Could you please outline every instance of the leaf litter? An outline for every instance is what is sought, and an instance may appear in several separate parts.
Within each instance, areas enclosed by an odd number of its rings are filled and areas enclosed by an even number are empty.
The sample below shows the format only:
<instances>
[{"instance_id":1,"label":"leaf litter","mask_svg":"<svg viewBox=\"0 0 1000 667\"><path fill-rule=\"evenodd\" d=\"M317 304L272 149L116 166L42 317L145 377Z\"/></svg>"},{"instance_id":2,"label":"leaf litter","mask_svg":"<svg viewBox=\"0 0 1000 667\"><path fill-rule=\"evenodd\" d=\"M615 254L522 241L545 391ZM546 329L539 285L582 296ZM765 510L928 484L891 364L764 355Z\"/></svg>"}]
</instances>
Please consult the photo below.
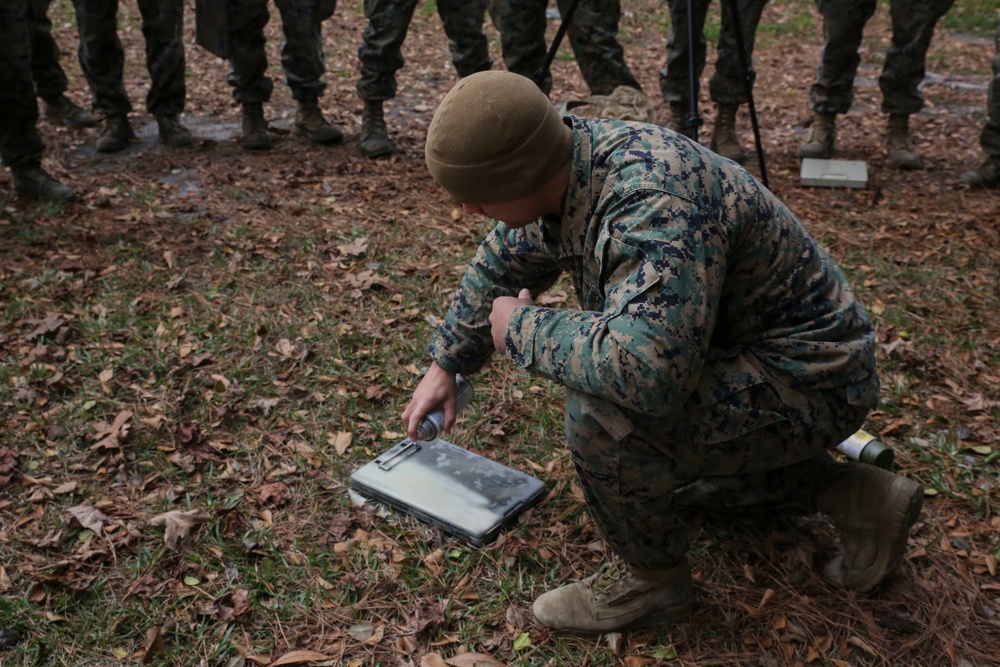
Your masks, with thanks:
<instances>
[{"instance_id":1,"label":"leaf litter","mask_svg":"<svg viewBox=\"0 0 1000 667\"><path fill-rule=\"evenodd\" d=\"M25 659L39 635L59 636L65 664L85 664L116 656L194 664L213 654L219 664L453 665L540 664L710 665L989 664L1000 652L997 477L1000 370L996 248L1000 244L995 195L961 190L954 177L975 161L990 45L938 29L929 66L972 88L956 88L933 76L923 86L930 106L914 118L915 138L930 168L904 175L889 169L882 154L876 61L889 39L886 11L869 22L854 108L837 127L843 158L868 160L873 182L858 193L799 187L795 146L807 133L808 90L820 44L815 17L807 38L768 31L755 53L756 85L772 187L841 262L877 323L884 402L865 426L896 449L899 468L924 483L930 494L898 572L876 596L855 596L828 586L814 571L835 545L830 526L813 518L765 532L753 523L696 521L693 563L700 602L689 622L674 628L593 639L558 637L530 622L532 597L564 580L590 575L604 554L560 440L561 393L498 360L477 377L477 402L453 435L455 441L546 479L551 497L491 546L475 550L375 503L351 505L345 488L349 472L402 437L398 416L426 365L423 347L486 224L465 215L434 187L422 165L422 140L431 112L454 79L440 22L432 12L414 17L397 99L385 106L399 154L373 163L357 155L356 38L365 25L360 9L347 6L324 27L330 71L324 109L350 136L345 147L315 148L287 134L295 103L280 85L268 110L279 140L271 153L251 156L234 145L239 125L220 63L189 47L189 119L198 135L204 118L228 118L229 135L177 153L157 147L153 125L139 126L141 145L120 156L94 157L94 136L39 122L47 144L46 165L83 192L83 202L58 212L7 201L0 211L0 414L0 551L14 555L0 566L0 588L15 601L30 632L4 655ZM663 53L665 7L644 1L622 16L630 65L655 100ZM100 615L108 600L141 618L146 604L176 619L176 629L163 632L163 616L127 627ZM554 62L556 96L586 96L585 86L571 59ZM814 12L810 3L771 4L764 25L791 25ZM136 11L123 5L124 42L142 50ZM139 100L147 77L140 62L129 62L128 91ZM570 286L559 284L544 297L553 308L573 303ZM70 21L56 21L59 43L69 53L77 42ZM278 16L267 27L271 45L281 42ZM150 627L163 643L146 643Z\"/></svg>"}]
</instances>

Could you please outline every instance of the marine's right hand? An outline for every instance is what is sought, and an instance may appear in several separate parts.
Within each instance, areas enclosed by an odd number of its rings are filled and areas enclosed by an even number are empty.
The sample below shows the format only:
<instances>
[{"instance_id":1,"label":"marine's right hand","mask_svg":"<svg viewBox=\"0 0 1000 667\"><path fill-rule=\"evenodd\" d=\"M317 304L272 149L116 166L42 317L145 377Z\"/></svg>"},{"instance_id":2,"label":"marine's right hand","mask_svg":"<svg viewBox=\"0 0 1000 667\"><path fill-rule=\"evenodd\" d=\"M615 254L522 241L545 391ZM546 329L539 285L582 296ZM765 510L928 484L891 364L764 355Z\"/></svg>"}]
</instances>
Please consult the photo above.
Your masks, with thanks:
<instances>
[{"instance_id":1,"label":"marine's right hand","mask_svg":"<svg viewBox=\"0 0 1000 667\"><path fill-rule=\"evenodd\" d=\"M417 387L410 402L402 414L403 424L409 438L415 441L420 422L428 414L439 407L444 409L444 418L443 432L447 433L455 423L456 417L456 408L457 386L455 378L456 373L443 369L434 362L429 369Z\"/></svg>"}]
</instances>

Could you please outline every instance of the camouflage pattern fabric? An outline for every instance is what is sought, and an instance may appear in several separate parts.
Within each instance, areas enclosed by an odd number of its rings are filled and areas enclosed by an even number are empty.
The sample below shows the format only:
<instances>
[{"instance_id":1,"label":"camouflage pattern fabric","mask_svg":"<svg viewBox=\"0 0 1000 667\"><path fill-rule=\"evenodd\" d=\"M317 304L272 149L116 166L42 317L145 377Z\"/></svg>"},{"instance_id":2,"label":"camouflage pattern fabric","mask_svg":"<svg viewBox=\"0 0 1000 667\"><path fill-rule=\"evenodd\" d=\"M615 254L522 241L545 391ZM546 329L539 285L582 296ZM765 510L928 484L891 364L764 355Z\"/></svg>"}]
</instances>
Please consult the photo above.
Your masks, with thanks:
<instances>
[{"instance_id":1,"label":"camouflage pattern fabric","mask_svg":"<svg viewBox=\"0 0 1000 667\"><path fill-rule=\"evenodd\" d=\"M65 93L68 87L67 77L59 62L60 50L52 35L52 24L47 15L51 0L29 0L29 12L31 28L31 43L32 55L31 70L38 97L45 99L53 99Z\"/></svg>"},{"instance_id":2,"label":"camouflage pattern fabric","mask_svg":"<svg viewBox=\"0 0 1000 667\"><path fill-rule=\"evenodd\" d=\"M592 94L609 96L619 85L642 89L639 83L625 62L624 50L617 37L621 8L619 0L580 0L570 23L566 34L581 72ZM548 48L545 38L547 0L490 0L489 9L495 25L501 34L502 53L507 70L534 79L536 72L543 64ZM572 0L556 0L561 16L566 15ZM539 87L547 94L551 93L552 77L547 75Z\"/></svg>"},{"instance_id":3,"label":"camouflage pattern fabric","mask_svg":"<svg viewBox=\"0 0 1000 667\"><path fill-rule=\"evenodd\" d=\"M73 0L80 37L80 59L82 68L94 97L94 111L106 115L125 115L133 109L123 84L124 52L117 31L118 0ZM181 113L184 108L186 92L183 35L183 0L138 0L138 7L141 15L147 68L151 81L146 100L146 110L153 115L171 115Z\"/></svg>"},{"instance_id":4,"label":"camouflage pattern fabric","mask_svg":"<svg viewBox=\"0 0 1000 667\"><path fill-rule=\"evenodd\" d=\"M281 60L286 79L295 100L315 100L322 96L327 85L321 80L326 70L321 36L322 21L332 15L333 7L326 0L275 0L280 15L285 40L281 50ZM264 29L270 18L267 0L231 0L229 27L230 60L233 67L226 80L233 88L234 99L241 103L260 103L269 100L273 89L273 81L266 75L267 65Z\"/></svg>"},{"instance_id":5,"label":"camouflage pattern fabric","mask_svg":"<svg viewBox=\"0 0 1000 667\"><path fill-rule=\"evenodd\" d=\"M40 163L45 147L37 132L38 107L34 85L31 76L31 33L28 0L4 0L0 5L0 157L8 167L28 166Z\"/></svg>"},{"instance_id":6,"label":"camouflage pattern fabric","mask_svg":"<svg viewBox=\"0 0 1000 667\"><path fill-rule=\"evenodd\" d=\"M995 54L992 61L992 68L993 76L988 86L987 103L988 118L980 137L980 142L985 154L993 160L1000 163L1000 14L998 14L995 41Z\"/></svg>"},{"instance_id":7,"label":"camouflage pattern fabric","mask_svg":"<svg viewBox=\"0 0 1000 667\"><path fill-rule=\"evenodd\" d=\"M721 25L715 70L709 81L710 100L718 104L743 104L748 102L745 70L741 62L735 26L740 25L748 63L751 63L757 28L767 0L736 0L739 23L732 14L730 0L721 0ZM665 67L660 73L660 87L664 102L690 104L691 85L689 81L688 7L687 0L667 0L672 23L667 41L667 58ZM694 13L692 26L696 37L695 52L695 72L699 80L705 67L707 50L704 28L710 0L694 0L692 6ZM696 94L700 87L699 81L695 81L694 89Z\"/></svg>"},{"instance_id":8,"label":"camouflage pattern fabric","mask_svg":"<svg viewBox=\"0 0 1000 667\"><path fill-rule=\"evenodd\" d=\"M382 101L395 98L397 87L395 72L403 67L404 61L401 49L418 0L364 0L364 11L369 23L363 34L363 41L358 53L361 64L361 76L357 84L358 96L366 101ZM492 68L487 39L482 30L488 0L438 0L437 7L449 45L450 54L457 73L461 77Z\"/></svg>"},{"instance_id":9,"label":"camouflage pattern fabric","mask_svg":"<svg viewBox=\"0 0 1000 667\"><path fill-rule=\"evenodd\" d=\"M704 504L717 494L705 491L704 478L719 481L722 504L734 496L750 502L799 502L810 497L811 483L798 468L774 473L785 466L803 466L853 433L877 400L873 326L837 265L788 209L741 167L675 133L656 125L566 117L575 134L570 177L562 218L546 218L516 230L500 224L481 245L430 344L429 354L442 368L467 374L481 367L493 350L489 319L493 300L529 287L534 295L550 287L564 270L572 278L580 309L525 306L513 310L506 333L506 353L517 365L563 385L567 392L567 438L591 512L607 541L630 565L665 568L675 562L686 545L680 518L673 508L673 490L701 483L686 495L691 504Z\"/></svg>"},{"instance_id":10,"label":"camouflage pattern fabric","mask_svg":"<svg viewBox=\"0 0 1000 667\"><path fill-rule=\"evenodd\" d=\"M571 111L576 116L624 120L629 120L639 122L656 123L657 117L656 110L649 98L641 91L627 86L619 86L609 95L596 95L580 100L570 100L559 106L562 113Z\"/></svg>"},{"instance_id":11,"label":"camouflage pattern fabric","mask_svg":"<svg viewBox=\"0 0 1000 667\"><path fill-rule=\"evenodd\" d=\"M922 109L925 100L918 88L925 75L926 56L936 24L954 4L954 0L890 0L892 42L887 52L879 85L883 96L882 111L888 114L914 114ZM853 83L860 60L858 51L865 25L875 12L878 0L817 0L817 6L823 17L825 41L816 80L810 91L811 106L817 113L842 114L849 110L853 102Z\"/></svg>"}]
</instances>

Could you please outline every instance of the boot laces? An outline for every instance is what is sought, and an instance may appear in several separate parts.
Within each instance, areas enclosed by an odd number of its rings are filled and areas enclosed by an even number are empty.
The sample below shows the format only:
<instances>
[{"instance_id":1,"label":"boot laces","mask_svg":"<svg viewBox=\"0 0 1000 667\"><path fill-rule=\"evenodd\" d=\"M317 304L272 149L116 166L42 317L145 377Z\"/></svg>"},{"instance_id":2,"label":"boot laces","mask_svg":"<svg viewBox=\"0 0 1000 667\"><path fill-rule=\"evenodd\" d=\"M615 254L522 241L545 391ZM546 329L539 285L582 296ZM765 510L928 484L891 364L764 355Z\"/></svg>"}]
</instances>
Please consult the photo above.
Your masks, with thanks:
<instances>
[{"instance_id":1,"label":"boot laces","mask_svg":"<svg viewBox=\"0 0 1000 667\"><path fill-rule=\"evenodd\" d=\"M596 593L600 593L607 594L618 584L631 575L631 568L623 561L617 558L613 558L602 566L594 576L591 584L592 590Z\"/></svg>"}]
</instances>

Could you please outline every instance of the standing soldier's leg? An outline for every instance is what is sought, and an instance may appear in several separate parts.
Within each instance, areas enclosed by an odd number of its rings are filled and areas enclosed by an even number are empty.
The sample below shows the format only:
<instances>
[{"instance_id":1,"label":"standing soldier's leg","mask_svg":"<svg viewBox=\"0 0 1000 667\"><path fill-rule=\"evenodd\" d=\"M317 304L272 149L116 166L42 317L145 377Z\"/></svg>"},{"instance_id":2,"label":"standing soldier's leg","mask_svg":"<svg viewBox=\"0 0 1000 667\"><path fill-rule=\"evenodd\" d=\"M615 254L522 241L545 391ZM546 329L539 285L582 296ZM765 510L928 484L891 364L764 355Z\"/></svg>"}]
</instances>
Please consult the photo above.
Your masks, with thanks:
<instances>
[{"instance_id":1,"label":"standing soldier's leg","mask_svg":"<svg viewBox=\"0 0 1000 667\"><path fill-rule=\"evenodd\" d=\"M356 86L358 95L364 103L361 134L359 140L360 151L370 158L380 157L393 153L395 147L389 137L383 113L383 101L396 97L397 85L395 73L405 65L401 49L418 0L366 0L363 5L368 24L363 33L358 55L361 65L361 74Z\"/></svg>"},{"instance_id":2,"label":"standing soldier's leg","mask_svg":"<svg viewBox=\"0 0 1000 667\"><path fill-rule=\"evenodd\" d=\"M547 50L545 39L547 21L546 14L547 0L491 0L490 9L495 24L501 35L502 56L508 71L534 79L544 62ZM536 84L547 96L551 90L552 81L550 73L546 72Z\"/></svg>"},{"instance_id":3,"label":"standing soldier's leg","mask_svg":"<svg viewBox=\"0 0 1000 667\"><path fill-rule=\"evenodd\" d=\"M799 156L811 158L830 158L835 149L835 115L846 113L852 106L854 79L860 60L859 49L865 25L874 13L878 0L817 0L817 6L822 16L825 42L821 54L816 80L811 88L810 97L814 113L809 139L799 147Z\"/></svg>"},{"instance_id":4,"label":"standing soldier's leg","mask_svg":"<svg viewBox=\"0 0 1000 667\"><path fill-rule=\"evenodd\" d=\"M567 35L579 68L592 93L596 95L608 95L621 85L641 90L641 86L625 62L623 46L617 38L621 13L620 1L616 0L580 0L569 24ZM558 0L561 14L566 15L573 0Z\"/></svg>"},{"instance_id":5,"label":"standing soldier's leg","mask_svg":"<svg viewBox=\"0 0 1000 667\"><path fill-rule=\"evenodd\" d=\"M185 74L185 58L183 40L183 0L139 0L138 4L142 17L142 30L145 41L146 64L151 80L147 98L147 110L156 117L160 139L166 146L177 147L190 145L194 141L190 131L180 122L179 115L184 110L186 93Z\"/></svg>"},{"instance_id":6,"label":"standing soldier's leg","mask_svg":"<svg viewBox=\"0 0 1000 667\"><path fill-rule=\"evenodd\" d=\"M65 202L74 198L73 190L52 178L41 167L44 145L37 132L38 107L35 89L31 76L31 31L27 0L6 0L0 3L0 158L10 168L15 191L20 195L51 201Z\"/></svg>"},{"instance_id":7,"label":"standing soldier's leg","mask_svg":"<svg viewBox=\"0 0 1000 667\"><path fill-rule=\"evenodd\" d=\"M445 33L449 40L449 49L458 77L464 77L474 73L491 69L493 64L490 58L488 41L482 30L488 2L484 0L438 0L438 10Z\"/></svg>"},{"instance_id":8,"label":"standing soldier's leg","mask_svg":"<svg viewBox=\"0 0 1000 667\"><path fill-rule=\"evenodd\" d=\"M52 24L47 14L51 0L29 0L29 12L31 27L31 47L32 55L31 70L37 94L42 100L45 116L55 121L77 129L96 125L97 121L93 114L75 104L66 94L68 83L66 75L59 62L60 50L52 35Z\"/></svg>"},{"instance_id":9,"label":"standing soldier's leg","mask_svg":"<svg viewBox=\"0 0 1000 667\"><path fill-rule=\"evenodd\" d=\"M704 28L708 7L708 0L693 0L693 30L696 42L694 46L695 64L695 81L690 81L688 10L687 0L668 0L671 21L671 25L666 44L667 57L665 67L660 71L659 80L662 97L668 103L670 110L670 118L667 126L674 131L694 136L696 128L688 127L688 116L692 91L696 98L700 87L699 80L705 66L706 54L706 41L704 35Z\"/></svg>"},{"instance_id":10,"label":"standing soldier's leg","mask_svg":"<svg viewBox=\"0 0 1000 667\"><path fill-rule=\"evenodd\" d=\"M937 22L954 5L954 0L893 0L890 4L892 27L892 40L879 81L883 97L882 112L889 114L886 138L886 147L890 162L899 168L920 168L921 158L911 138L909 128L908 117L923 108L924 99L918 88L924 78L926 69L926 56Z\"/></svg>"},{"instance_id":11,"label":"standing soldier's leg","mask_svg":"<svg viewBox=\"0 0 1000 667\"><path fill-rule=\"evenodd\" d=\"M995 41L995 54L992 61L993 77L989 83L987 97L987 109L988 117L980 137L980 143L987 158L979 168L965 173L961 177L962 182L973 187L1000 187L1000 14L998 14Z\"/></svg>"},{"instance_id":12,"label":"standing soldier's leg","mask_svg":"<svg viewBox=\"0 0 1000 667\"><path fill-rule=\"evenodd\" d=\"M125 149L135 137L127 117L132 108L123 84L124 52L117 31L118 0L73 0L80 38L79 55L82 69L92 91L94 102L94 110L105 118L105 127L97 142L97 149L102 152L115 152Z\"/></svg>"},{"instance_id":13,"label":"standing soldier's leg","mask_svg":"<svg viewBox=\"0 0 1000 667\"><path fill-rule=\"evenodd\" d=\"M286 75L286 80L298 105L294 131L312 142L322 144L339 143L344 139L341 130L327 121L319 108L319 100L327 85L321 80L326 71L321 36L322 20L319 0L275 0L280 13L285 40L281 52L282 65Z\"/></svg>"},{"instance_id":14,"label":"standing soldier's leg","mask_svg":"<svg viewBox=\"0 0 1000 667\"><path fill-rule=\"evenodd\" d=\"M735 0L738 17L732 15L732 0L720 0L722 4L721 11L722 23L715 70L709 82L710 97L717 106L717 113L711 139L710 148L724 157L743 164L747 159L736 132L736 116L740 105L749 102L746 80L746 72L740 52L736 31L737 23L741 32L747 63L751 65L756 33L767 0Z\"/></svg>"},{"instance_id":15,"label":"standing soldier's leg","mask_svg":"<svg viewBox=\"0 0 1000 667\"><path fill-rule=\"evenodd\" d=\"M226 80L233 88L233 97L242 107L242 128L241 147L252 150L262 150L272 147L263 110L263 103L269 100L273 90L273 81L266 75L267 63L265 48L266 44L264 29L270 17L266 0L230 0L229 29L229 42L231 69Z\"/></svg>"}]
</instances>

